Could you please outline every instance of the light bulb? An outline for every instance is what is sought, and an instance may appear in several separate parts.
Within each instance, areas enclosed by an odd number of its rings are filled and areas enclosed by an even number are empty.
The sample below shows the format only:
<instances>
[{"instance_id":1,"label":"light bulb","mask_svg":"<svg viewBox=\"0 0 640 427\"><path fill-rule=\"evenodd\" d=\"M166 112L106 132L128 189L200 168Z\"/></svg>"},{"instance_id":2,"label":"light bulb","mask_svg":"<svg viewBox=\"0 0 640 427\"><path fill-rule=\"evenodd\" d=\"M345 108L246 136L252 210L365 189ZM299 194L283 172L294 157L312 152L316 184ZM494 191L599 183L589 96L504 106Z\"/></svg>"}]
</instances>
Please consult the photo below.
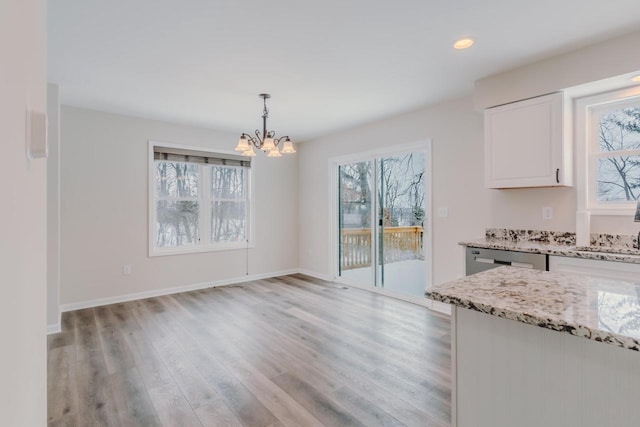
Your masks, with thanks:
<instances>
[{"instance_id":1,"label":"light bulb","mask_svg":"<svg viewBox=\"0 0 640 427\"><path fill-rule=\"evenodd\" d=\"M263 149L261 150L269 151L273 150L275 147L276 149L273 138L269 137L266 137L264 140L263 146L259 148Z\"/></svg>"},{"instance_id":2,"label":"light bulb","mask_svg":"<svg viewBox=\"0 0 640 427\"><path fill-rule=\"evenodd\" d=\"M285 141L281 152L284 153L288 154L291 153L295 153L296 151L293 146L291 141L288 137Z\"/></svg>"},{"instance_id":3,"label":"light bulb","mask_svg":"<svg viewBox=\"0 0 640 427\"><path fill-rule=\"evenodd\" d=\"M466 49L470 47L474 44L474 40L470 38L466 37L468 38L462 38L456 41L453 46L454 48L459 50Z\"/></svg>"},{"instance_id":4,"label":"light bulb","mask_svg":"<svg viewBox=\"0 0 640 427\"><path fill-rule=\"evenodd\" d=\"M254 150L253 151L253 147L249 146L249 149L242 152L241 155L244 156L252 157L256 156L256 154Z\"/></svg>"},{"instance_id":5,"label":"light bulb","mask_svg":"<svg viewBox=\"0 0 640 427\"><path fill-rule=\"evenodd\" d=\"M237 151L242 152L247 151L251 148L248 143L247 139L243 136L241 136L235 149L235 151Z\"/></svg>"},{"instance_id":6,"label":"light bulb","mask_svg":"<svg viewBox=\"0 0 640 427\"><path fill-rule=\"evenodd\" d=\"M281 157L281 154L277 148L276 146L275 148L269 151L267 157Z\"/></svg>"}]
</instances>

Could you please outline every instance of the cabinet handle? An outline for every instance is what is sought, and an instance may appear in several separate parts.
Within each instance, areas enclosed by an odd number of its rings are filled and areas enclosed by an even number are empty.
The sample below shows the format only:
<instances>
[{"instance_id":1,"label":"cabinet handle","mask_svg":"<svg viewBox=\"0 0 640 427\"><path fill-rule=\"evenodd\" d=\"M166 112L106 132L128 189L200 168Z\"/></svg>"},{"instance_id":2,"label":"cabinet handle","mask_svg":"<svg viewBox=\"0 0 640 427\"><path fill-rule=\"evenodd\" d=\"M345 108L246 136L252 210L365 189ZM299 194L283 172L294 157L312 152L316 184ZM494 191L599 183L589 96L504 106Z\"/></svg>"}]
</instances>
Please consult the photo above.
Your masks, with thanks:
<instances>
[{"instance_id":1,"label":"cabinet handle","mask_svg":"<svg viewBox=\"0 0 640 427\"><path fill-rule=\"evenodd\" d=\"M559 183L560 183L559 178L559 168L557 168L556 171L556 182Z\"/></svg>"}]
</instances>

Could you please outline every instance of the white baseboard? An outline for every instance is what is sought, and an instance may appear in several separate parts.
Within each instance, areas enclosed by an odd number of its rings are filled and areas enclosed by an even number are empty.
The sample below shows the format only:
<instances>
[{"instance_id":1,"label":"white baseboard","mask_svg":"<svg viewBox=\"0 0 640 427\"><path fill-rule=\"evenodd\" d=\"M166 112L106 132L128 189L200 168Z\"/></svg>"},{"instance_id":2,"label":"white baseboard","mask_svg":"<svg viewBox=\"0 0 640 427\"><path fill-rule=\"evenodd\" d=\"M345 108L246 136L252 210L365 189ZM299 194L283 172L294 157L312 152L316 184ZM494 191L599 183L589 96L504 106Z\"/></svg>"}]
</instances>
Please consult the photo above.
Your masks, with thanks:
<instances>
[{"instance_id":1,"label":"white baseboard","mask_svg":"<svg viewBox=\"0 0 640 427\"><path fill-rule=\"evenodd\" d=\"M304 269L298 269L297 271L298 273L322 280L329 281L333 281L330 276L312 271Z\"/></svg>"},{"instance_id":2,"label":"white baseboard","mask_svg":"<svg viewBox=\"0 0 640 427\"><path fill-rule=\"evenodd\" d=\"M64 304L60 304L60 311L64 312L107 305L160 296L214 287L230 285L257 280L299 273L299 269L286 270L231 278L215 281L198 283L189 285L128 294L110 297Z\"/></svg>"},{"instance_id":3,"label":"white baseboard","mask_svg":"<svg viewBox=\"0 0 640 427\"><path fill-rule=\"evenodd\" d=\"M59 333L61 332L61 324L59 323L55 324L53 324L47 325L47 335Z\"/></svg>"},{"instance_id":4,"label":"white baseboard","mask_svg":"<svg viewBox=\"0 0 640 427\"><path fill-rule=\"evenodd\" d=\"M446 304L438 301L433 301L431 302L432 306L430 308L435 311L451 316L452 312L452 307L450 304Z\"/></svg>"},{"instance_id":5,"label":"white baseboard","mask_svg":"<svg viewBox=\"0 0 640 427\"><path fill-rule=\"evenodd\" d=\"M60 304L60 311L64 312L118 303L196 290L214 287L231 285L245 282L294 274L301 274L322 280L333 282L334 281L330 276L320 273L304 269L292 269L281 271L236 277L215 281L205 282L182 286L128 294L110 297L64 304ZM451 313L449 305L428 300L416 297L410 297L397 293L382 289L355 285L351 283L344 283L347 285L421 305L436 311L447 314ZM48 325L48 334L57 333L61 331L60 323L53 325Z\"/></svg>"}]
</instances>

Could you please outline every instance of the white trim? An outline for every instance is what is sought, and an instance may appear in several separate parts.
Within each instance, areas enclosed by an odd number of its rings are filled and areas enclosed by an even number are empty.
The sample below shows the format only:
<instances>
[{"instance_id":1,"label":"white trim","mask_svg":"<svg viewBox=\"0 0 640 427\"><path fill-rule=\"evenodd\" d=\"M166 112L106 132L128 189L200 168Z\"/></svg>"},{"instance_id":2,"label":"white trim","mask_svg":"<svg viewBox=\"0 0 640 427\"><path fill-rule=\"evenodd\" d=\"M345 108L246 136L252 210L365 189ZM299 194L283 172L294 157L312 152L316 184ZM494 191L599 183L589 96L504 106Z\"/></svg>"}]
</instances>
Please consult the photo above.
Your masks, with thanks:
<instances>
[{"instance_id":1,"label":"white trim","mask_svg":"<svg viewBox=\"0 0 640 427\"><path fill-rule=\"evenodd\" d=\"M338 178L338 174L339 162L333 159L329 159L328 165L329 169L329 200L327 204L328 208L329 228L328 232L329 238L329 263L328 268L330 280L334 281L338 271L338 257L336 251L339 243L336 230L339 228L338 219Z\"/></svg>"},{"instance_id":2,"label":"white trim","mask_svg":"<svg viewBox=\"0 0 640 427\"><path fill-rule=\"evenodd\" d=\"M207 147L178 144L148 140L148 171L147 186L148 210L147 214L148 228L148 257L180 255L196 253L211 252L255 248L255 216L253 209L255 205L254 185L253 160L248 172L247 190L248 194L246 212L248 216L247 227L247 241L241 242L210 244L196 244L179 248L172 248L162 249L154 246L155 227L155 192L152 185L155 180L154 153L154 147L159 146L167 148L172 148L220 154L227 154L238 155L235 151ZM207 221L204 215L200 215L200 229L202 237L208 228ZM200 190L204 191L203 182L209 177L206 172L200 175ZM210 201L210 197L205 197L204 203Z\"/></svg>"},{"instance_id":3,"label":"white trim","mask_svg":"<svg viewBox=\"0 0 640 427\"><path fill-rule=\"evenodd\" d=\"M590 134L593 130L589 129L590 119L594 111L612 108L611 104L624 103L640 96L640 86L622 89L580 98L574 100L575 122L576 181L577 187L577 212L588 212L592 215L619 215L630 216L634 213L635 203L628 202L626 207L624 202L616 203L616 206L591 200L595 194L595 189L590 187L593 181L592 170L589 166L591 146Z\"/></svg>"},{"instance_id":4,"label":"white trim","mask_svg":"<svg viewBox=\"0 0 640 427\"><path fill-rule=\"evenodd\" d=\"M166 249L158 249L148 255L150 257L157 257L173 255L183 255L195 253L240 250L246 250L250 248L256 248L255 244L248 244L244 242L235 242L233 243L229 243L214 245L199 245L185 246L181 249L168 248Z\"/></svg>"},{"instance_id":5,"label":"white trim","mask_svg":"<svg viewBox=\"0 0 640 427\"><path fill-rule=\"evenodd\" d=\"M143 299L209 288L231 285L269 278L285 276L295 274L301 274L329 282L338 283L411 303L417 304L446 315L450 315L450 306L423 298L409 296L380 288L372 287L332 280L330 276L309 270L296 268L287 270L243 276L208 282L199 283L175 287L128 294L60 305L60 312L66 312ZM61 333L61 322L47 326L47 334Z\"/></svg>"},{"instance_id":6,"label":"white trim","mask_svg":"<svg viewBox=\"0 0 640 427\"><path fill-rule=\"evenodd\" d=\"M458 408L457 401L458 403L457 370L458 370L457 343L458 307L454 305L450 307L451 313L451 337L450 341L451 345L451 369L450 373L451 381L451 427L458 427Z\"/></svg>"},{"instance_id":7,"label":"white trim","mask_svg":"<svg viewBox=\"0 0 640 427\"><path fill-rule=\"evenodd\" d=\"M160 296L202 289L214 287L230 285L268 278L290 275L298 273L299 269L291 269L280 271L242 276L214 281L210 281L175 287L121 295L85 301L63 304L60 307L61 312L66 312L76 310L101 306Z\"/></svg>"},{"instance_id":8,"label":"white trim","mask_svg":"<svg viewBox=\"0 0 640 427\"><path fill-rule=\"evenodd\" d=\"M408 152L422 150L430 148L431 142L432 142L430 138L404 144L398 144L371 150L333 157L329 159L330 164L332 162L339 164L344 164L364 161L386 156L400 154Z\"/></svg>"},{"instance_id":9,"label":"white trim","mask_svg":"<svg viewBox=\"0 0 640 427\"><path fill-rule=\"evenodd\" d=\"M433 216L434 212L433 205L433 175L432 142L430 138L426 142L426 151L425 166L427 173L426 177L427 184L424 190L428 192L425 196L425 201L428 205L427 225L427 237L426 242L422 241L428 254L425 258L427 273L425 284L425 292L433 286ZM433 301L432 307L436 307L438 303Z\"/></svg>"},{"instance_id":10,"label":"white trim","mask_svg":"<svg viewBox=\"0 0 640 427\"><path fill-rule=\"evenodd\" d=\"M53 324L47 325L47 335L55 334L58 333L62 332L61 327L61 323L55 323L57 324Z\"/></svg>"},{"instance_id":11,"label":"white trim","mask_svg":"<svg viewBox=\"0 0 640 427\"><path fill-rule=\"evenodd\" d=\"M302 269L298 269L296 273L306 275L314 278L326 281L333 282L329 275L327 275L316 272L310 270Z\"/></svg>"}]
</instances>

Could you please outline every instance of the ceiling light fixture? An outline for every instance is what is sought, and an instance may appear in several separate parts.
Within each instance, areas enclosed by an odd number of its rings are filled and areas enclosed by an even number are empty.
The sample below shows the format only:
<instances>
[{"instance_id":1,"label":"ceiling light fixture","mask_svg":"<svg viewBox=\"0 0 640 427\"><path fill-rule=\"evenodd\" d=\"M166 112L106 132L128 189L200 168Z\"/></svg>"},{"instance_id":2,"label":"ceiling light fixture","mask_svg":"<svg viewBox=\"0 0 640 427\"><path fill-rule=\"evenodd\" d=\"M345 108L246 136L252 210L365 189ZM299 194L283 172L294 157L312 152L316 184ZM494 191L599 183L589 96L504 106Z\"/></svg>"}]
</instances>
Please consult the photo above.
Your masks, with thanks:
<instances>
[{"instance_id":1,"label":"ceiling light fixture","mask_svg":"<svg viewBox=\"0 0 640 427\"><path fill-rule=\"evenodd\" d=\"M466 49L470 47L474 44L474 40L472 38L466 37L464 38L459 39L454 43L453 47L458 50Z\"/></svg>"},{"instance_id":2,"label":"ceiling light fixture","mask_svg":"<svg viewBox=\"0 0 640 427\"><path fill-rule=\"evenodd\" d=\"M640 83L640 74L633 76L630 78L631 81Z\"/></svg>"},{"instance_id":3,"label":"ceiling light fixture","mask_svg":"<svg viewBox=\"0 0 640 427\"><path fill-rule=\"evenodd\" d=\"M279 138L275 138L275 131L267 131L267 120L269 112L266 105L266 100L270 98L270 94L260 94L259 97L263 99L264 108L262 117L263 119L263 127L262 134L259 130L255 130L255 137L243 132L234 151L240 151L242 156L255 156L254 147L267 153L267 157L281 157L281 153L287 154L296 152L289 136L283 136ZM281 152L277 147L281 142L283 143Z\"/></svg>"}]
</instances>

